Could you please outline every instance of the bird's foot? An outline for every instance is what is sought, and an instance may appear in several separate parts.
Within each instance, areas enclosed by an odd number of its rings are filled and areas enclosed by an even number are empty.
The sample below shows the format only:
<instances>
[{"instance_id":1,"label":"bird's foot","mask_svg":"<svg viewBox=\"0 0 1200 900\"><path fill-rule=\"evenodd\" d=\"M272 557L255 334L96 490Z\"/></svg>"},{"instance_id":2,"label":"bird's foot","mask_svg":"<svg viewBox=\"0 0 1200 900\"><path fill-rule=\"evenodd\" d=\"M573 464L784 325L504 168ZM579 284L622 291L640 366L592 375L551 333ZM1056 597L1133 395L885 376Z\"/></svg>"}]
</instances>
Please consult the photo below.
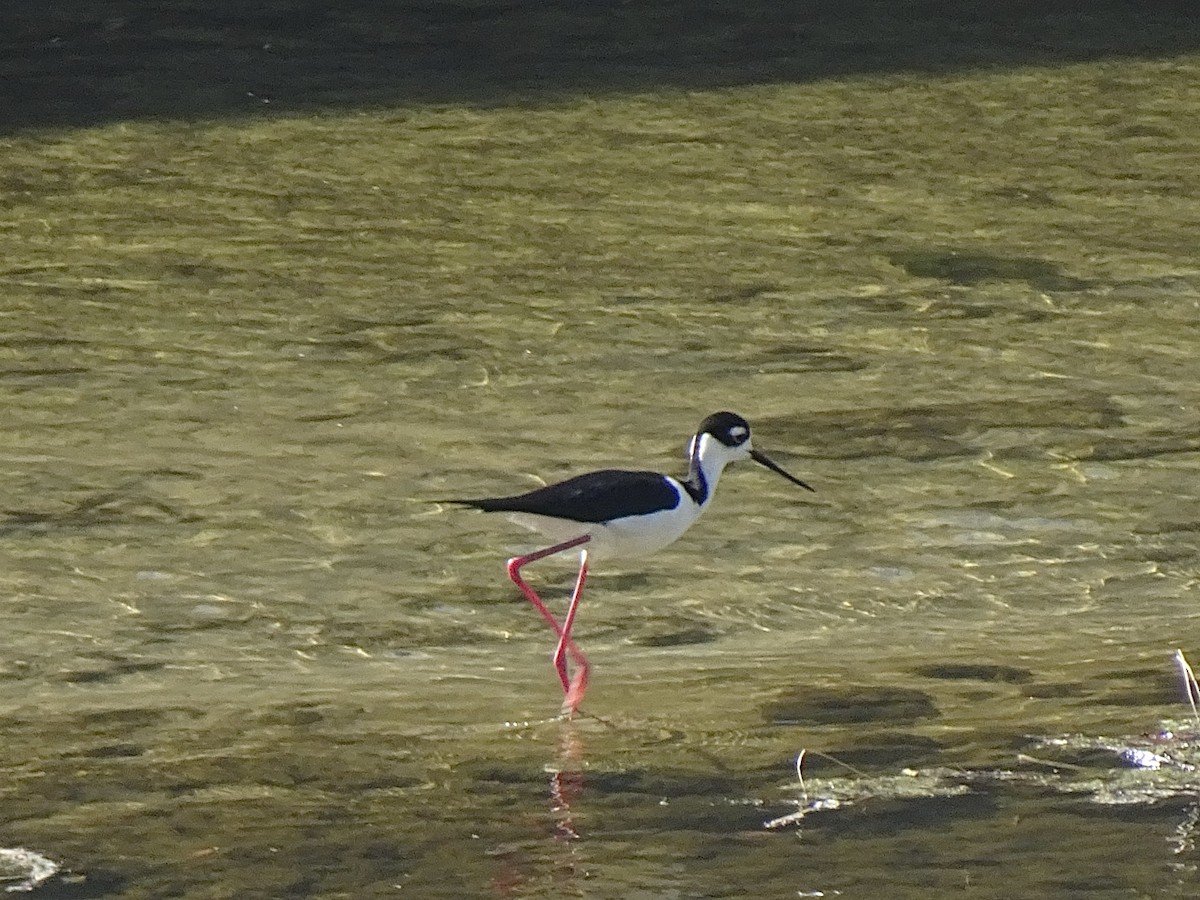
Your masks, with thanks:
<instances>
[{"instance_id":1,"label":"bird's foot","mask_svg":"<svg viewBox=\"0 0 1200 900\"><path fill-rule=\"evenodd\" d=\"M588 683L589 670L587 666L579 666L571 680L565 695L561 711L564 716L573 717L582 702Z\"/></svg>"}]
</instances>

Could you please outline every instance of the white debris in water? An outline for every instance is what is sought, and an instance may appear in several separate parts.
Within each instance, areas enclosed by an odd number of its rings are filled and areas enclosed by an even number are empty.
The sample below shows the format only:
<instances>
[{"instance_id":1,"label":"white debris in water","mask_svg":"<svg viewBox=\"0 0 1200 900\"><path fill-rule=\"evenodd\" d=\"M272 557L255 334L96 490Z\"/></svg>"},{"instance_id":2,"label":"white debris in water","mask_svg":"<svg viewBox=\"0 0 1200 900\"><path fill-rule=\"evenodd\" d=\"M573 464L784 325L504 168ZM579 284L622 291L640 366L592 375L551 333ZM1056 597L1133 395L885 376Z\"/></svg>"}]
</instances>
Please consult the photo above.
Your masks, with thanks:
<instances>
[{"instance_id":1,"label":"white debris in water","mask_svg":"<svg viewBox=\"0 0 1200 900\"><path fill-rule=\"evenodd\" d=\"M936 797L948 798L964 795L970 792L969 786L962 781L962 774L959 770L933 769L928 771L908 770L900 776L883 775L870 777L823 779L807 781L804 800L792 801L799 807L796 811L764 822L764 828L775 829L796 825L810 814L844 809L869 800L915 800ZM809 790L818 795L816 799L809 800Z\"/></svg>"},{"instance_id":2,"label":"white debris in water","mask_svg":"<svg viewBox=\"0 0 1200 900\"><path fill-rule=\"evenodd\" d=\"M1125 748L1120 751L1118 755L1122 760L1133 768L1148 769L1160 769L1163 765L1172 763L1171 758L1154 753L1148 750L1133 748Z\"/></svg>"},{"instance_id":3,"label":"white debris in water","mask_svg":"<svg viewBox=\"0 0 1200 900\"><path fill-rule=\"evenodd\" d=\"M835 798L824 798L807 803L793 813L772 819L764 823L764 827L768 829L775 829L795 824L809 814L815 812L841 809L842 802Z\"/></svg>"},{"instance_id":4,"label":"white debris in water","mask_svg":"<svg viewBox=\"0 0 1200 900\"><path fill-rule=\"evenodd\" d=\"M22 848L0 848L0 881L11 881L22 879L19 883L5 888L6 892L30 892L51 877L60 869L59 864L36 852Z\"/></svg>"}]
</instances>

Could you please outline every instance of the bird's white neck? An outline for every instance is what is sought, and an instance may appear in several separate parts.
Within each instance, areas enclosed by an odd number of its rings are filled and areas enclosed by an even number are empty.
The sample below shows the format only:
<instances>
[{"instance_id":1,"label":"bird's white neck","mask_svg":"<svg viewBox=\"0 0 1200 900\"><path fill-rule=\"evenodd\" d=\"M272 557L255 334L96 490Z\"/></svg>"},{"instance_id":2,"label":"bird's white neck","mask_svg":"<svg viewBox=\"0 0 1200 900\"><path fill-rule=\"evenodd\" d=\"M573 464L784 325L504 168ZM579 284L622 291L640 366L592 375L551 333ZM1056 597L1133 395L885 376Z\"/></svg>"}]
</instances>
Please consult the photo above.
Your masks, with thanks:
<instances>
[{"instance_id":1,"label":"bird's white neck","mask_svg":"<svg viewBox=\"0 0 1200 900\"><path fill-rule=\"evenodd\" d=\"M728 449L711 435L705 433L694 437L689 447L689 468L687 478L683 481L684 486L691 498L699 507L704 508L711 501L720 477L725 467L731 460Z\"/></svg>"}]
</instances>

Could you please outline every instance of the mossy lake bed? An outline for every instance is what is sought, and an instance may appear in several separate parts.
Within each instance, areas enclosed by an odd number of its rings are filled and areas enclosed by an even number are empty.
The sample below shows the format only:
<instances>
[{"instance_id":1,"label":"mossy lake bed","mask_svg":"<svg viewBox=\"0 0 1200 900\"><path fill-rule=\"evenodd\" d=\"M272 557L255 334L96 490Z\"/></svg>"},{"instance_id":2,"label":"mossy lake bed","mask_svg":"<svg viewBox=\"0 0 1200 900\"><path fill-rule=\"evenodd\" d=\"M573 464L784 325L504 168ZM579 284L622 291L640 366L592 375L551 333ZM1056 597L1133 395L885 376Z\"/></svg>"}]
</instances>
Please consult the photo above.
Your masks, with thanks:
<instances>
[{"instance_id":1,"label":"mossy lake bed","mask_svg":"<svg viewBox=\"0 0 1200 900\"><path fill-rule=\"evenodd\" d=\"M576 7L478 3L397 6L271 4L250 15L225 4L72 5L18 18L0 62L12 103L0 141L0 381L6 425L0 452L0 729L5 747L0 848L28 848L62 865L35 897L740 897L744 896L1191 897L1196 888L1186 711L1173 651L1197 655L1200 278L1200 32L1188 11L1139 14L1118 4L940 12L925 4ZM502 522L425 502L430 497L508 493L605 465L679 471L681 447L704 414L728 407L748 417L758 445L818 490L809 498L762 471L729 470L713 509L679 544L648 560L596 568L576 629L595 667L583 716L561 723L548 632L504 577L503 560L530 538ZM542 595L558 601L570 588L569 564L529 569ZM808 799L831 805L770 829L805 806L794 760L804 750Z\"/></svg>"}]
</instances>

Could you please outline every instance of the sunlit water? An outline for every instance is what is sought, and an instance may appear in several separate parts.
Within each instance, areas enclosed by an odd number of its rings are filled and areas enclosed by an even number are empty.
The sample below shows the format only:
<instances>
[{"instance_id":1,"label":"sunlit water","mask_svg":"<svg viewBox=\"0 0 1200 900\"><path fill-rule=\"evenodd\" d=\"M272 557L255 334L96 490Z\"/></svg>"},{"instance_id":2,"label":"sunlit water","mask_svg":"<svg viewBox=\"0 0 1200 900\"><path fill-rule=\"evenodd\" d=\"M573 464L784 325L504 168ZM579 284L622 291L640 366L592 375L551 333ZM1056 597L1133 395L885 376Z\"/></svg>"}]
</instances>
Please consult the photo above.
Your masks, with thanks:
<instances>
[{"instance_id":1,"label":"sunlit water","mask_svg":"<svg viewBox=\"0 0 1200 900\"><path fill-rule=\"evenodd\" d=\"M869 801L780 830L762 826L796 807L795 754L820 778L949 766L976 773L1017 769L1033 735L1142 733L1181 709L1171 652L1195 649L1200 451L1195 123L1171 104L1200 76L1195 58L934 77L884 76L812 84L572 99L542 106L417 108L219 123L129 124L7 138L0 389L3 393L0 708L4 740L0 846L32 848L64 865L41 896L317 897L1192 896L1196 854L1179 843L1187 801L1112 810L1045 788L980 785L959 796ZM818 489L810 496L754 465L730 470L708 515L678 544L653 559L596 569L575 632L595 666L583 717L561 723L549 632L506 580L502 561L531 538L500 520L427 502L429 498L514 492L602 465L682 469L681 449L703 415L729 407L752 420L756 443ZM527 570L544 597L562 603L573 573L570 559Z\"/></svg>"}]
</instances>

